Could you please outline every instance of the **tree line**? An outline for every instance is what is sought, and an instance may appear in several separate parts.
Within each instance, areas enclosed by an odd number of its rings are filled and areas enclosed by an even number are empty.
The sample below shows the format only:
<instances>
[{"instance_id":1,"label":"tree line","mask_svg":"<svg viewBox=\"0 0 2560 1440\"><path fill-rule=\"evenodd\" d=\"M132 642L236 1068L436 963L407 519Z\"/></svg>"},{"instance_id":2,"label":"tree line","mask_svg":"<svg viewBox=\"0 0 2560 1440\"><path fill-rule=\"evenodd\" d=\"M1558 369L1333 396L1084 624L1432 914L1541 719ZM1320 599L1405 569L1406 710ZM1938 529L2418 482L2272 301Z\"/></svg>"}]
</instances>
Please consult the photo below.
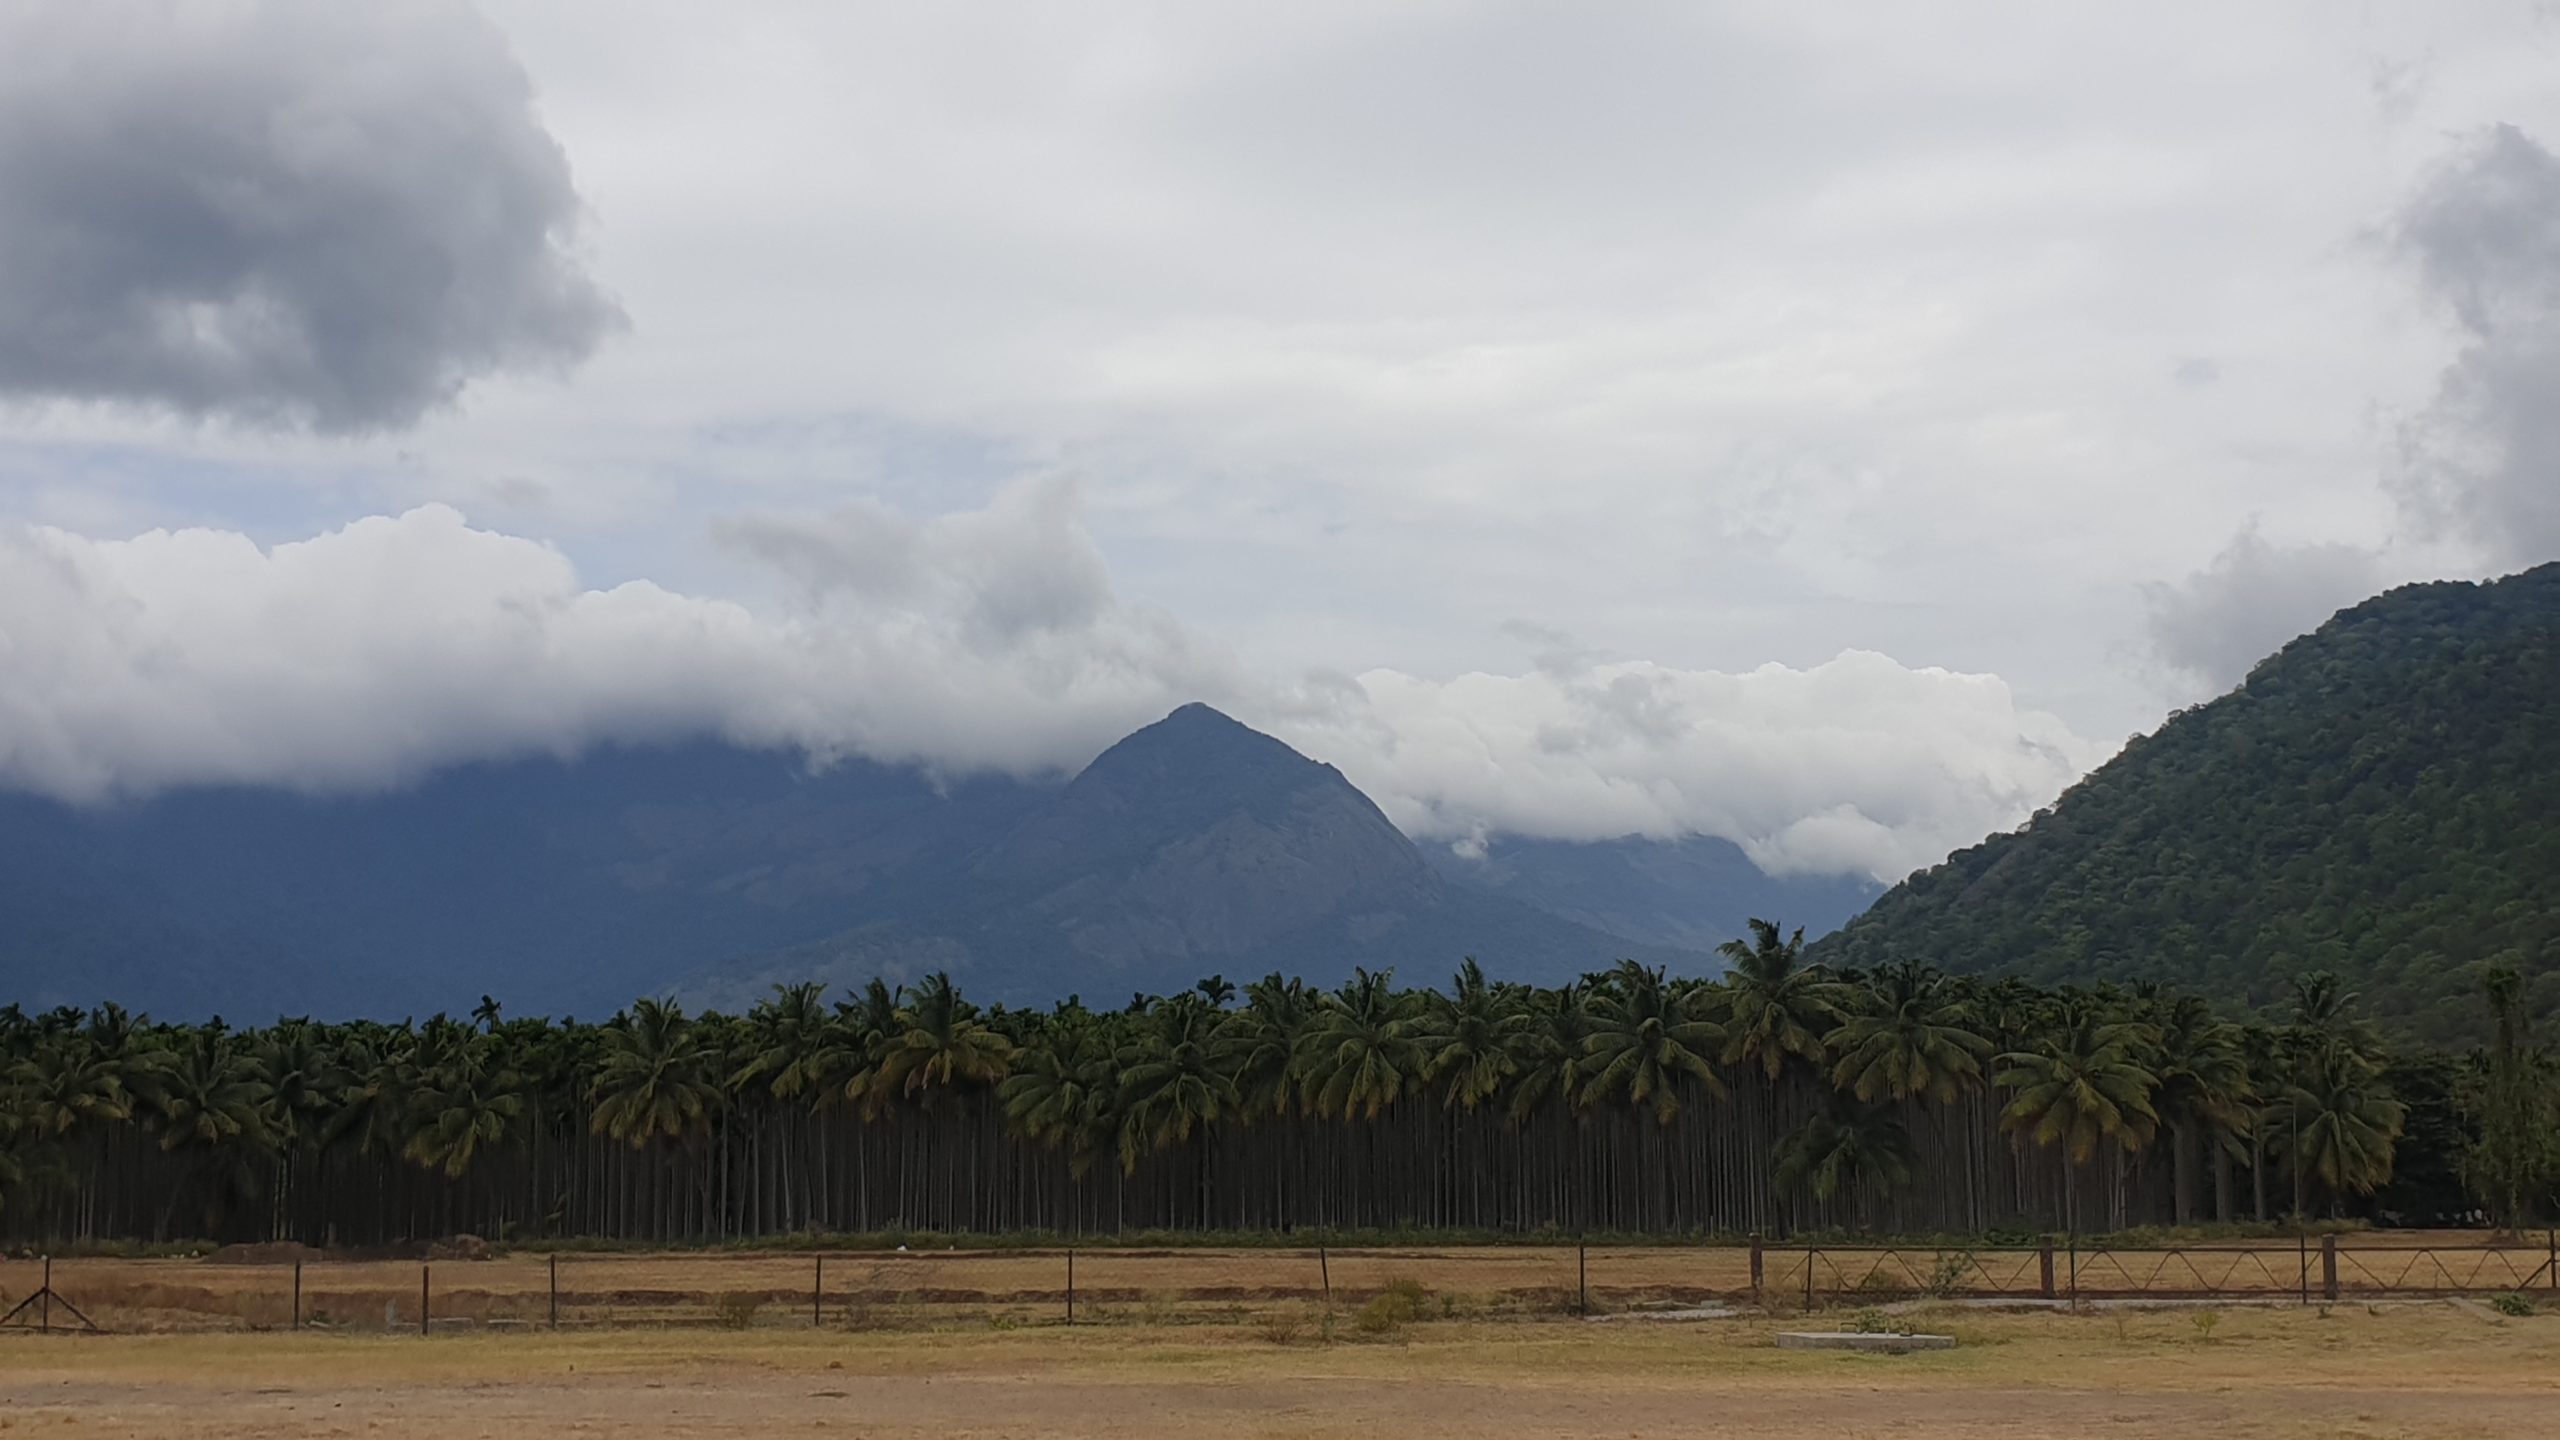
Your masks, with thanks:
<instances>
[{"instance_id":1,"label":"tree line","mask_svg":"<svg viewBox=\"0 0 2560 1440\"><path fill-rule=\"evenodd\" d=\"M1839 971L1804 961L1801 935L1756 919L1712 979L1627 963L1554 989L1493 982L1469 959L1443 988L1406 988L1367 970L1331 990L1275 975L1239 988L1221 978L1115 1009L979 1006L943 973L900 987L879 979L832 1002L818 985L783 987L744 1015L700 1014L648 999L599 1024L506 1017L498 1004L414 1023L283 1021L261 1029L153 1022L111 1004L32 1015L0 1008L0 1234L24 1243L194 1238L362 1245L441 1235L703 1240L822 1231L1288 1231L1303 1228L1655 1233L1984 1233L2361 1212L2524 1221L2551 1195L2553 1088L2509 971L2489 979L2498 1042L2471 1056L2392 1052L2334 979L2307 977L2279 1015L2231 1019L2194 995L2149 986L2076 988L1951 976L1911 963Z\"/></svg>"}]
</instances>

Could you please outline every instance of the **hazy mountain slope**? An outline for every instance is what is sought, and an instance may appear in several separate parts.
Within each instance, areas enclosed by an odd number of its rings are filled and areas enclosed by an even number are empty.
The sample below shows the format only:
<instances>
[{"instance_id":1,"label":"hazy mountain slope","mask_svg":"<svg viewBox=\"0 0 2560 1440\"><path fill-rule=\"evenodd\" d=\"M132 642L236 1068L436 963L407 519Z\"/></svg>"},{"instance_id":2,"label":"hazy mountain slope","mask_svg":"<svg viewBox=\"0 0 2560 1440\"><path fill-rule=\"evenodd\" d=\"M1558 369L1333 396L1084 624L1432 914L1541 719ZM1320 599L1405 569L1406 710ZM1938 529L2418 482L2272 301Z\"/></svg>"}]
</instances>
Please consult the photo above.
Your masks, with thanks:
<instances>
[{"instance_id":1,"label":"hazy mountain slope","mask_svg":"<svg viewBox=\"0 0 2560 1440\"><path fill-rule=\"evenodd\" d=\"M1672 865L1639 905L1585 880L1548 882L1576 865L1575 846L1524 846L1504 852L1504 894L1450 883L1340 774L1205 707L1188 707L1130 737L1062 786L988 777L952 780L854 761L814 773L796 757L701 744L463 766L394 792L321 798L250 789L199 789L93 810L0 795L0 1003L88 1005L109 998L162 1015L260 1021L282 1014L386 1016L467 1009L485 992L519 1013L596 1014L669 987L729 1005L751 1002L776 980L956 971L980 994L1031 1003L1078 991L1096 999L1279 968L1333 980L1361 964L1434 980L1472 953L1497 974L1553 981L1634 954L1695 968L1697 957L1645 946L1671 934L1706 934L1774 883L1745 867L1688 893ZM1621 846L1600 869L1650 874L1644 850ZM1637 930L1628 940L1581 923L1584 916Z\"/></svg>"},{"instance_id":2,"label":"hazy mountain slope","mask_svg":"<svg viewBox=\"0 0 2560 1440\"><path fill-rule=\"evenodd\" d=\"M2274 1000L2305 970L2332 969L2365 995L2365 1010L2404 1032L2442 1041L2478 1033L2477 965L2496 958L2526 963L2543 1014L2560 1006L2560 803L2560 564L2490 583L2407 586L2346 611L2261 664L2237 692L2180 714L2082 781L2020 833L1996 836L1904 881L1819 949L1824 960L1861 965L1908 957L1963 971L2017 973L2039 981L2164 980L2252 1004Z\"/></svg>"},{"instance_id":3,"label":"hazy mountain slope","mask_svg":"<svg viewBox=\"0 0 2560 1440\"><path fill-rule=\"evenodd\" d=\"M797 758L699 745L459 767L407 790L373 796L313 798L266 790L198 789L91 812L13 796L0 809L0 999L35 1006L114 999L169 1015L388 1014L466 1007L485 991L521 1010L594 1012L663 986L717 956L757 952L835 932L858 910L893 915L910 896L902 877L949 865L1045 799L1044 790L998 779L939 786L916 773L852 762L812 775Z\"/></svg>"},{"instance_id":4,"label":"hazy mountain slope","mask_svg":"<svg viewBox=\"0 0 2560 1440\"><path fill-rule=\"evenodd\" d=\"M773 984L814 977L840 983L883 969L899 975L950 967L978 994L1033 1004L1073 992L1104 1002L1137 990L1179 989L1212 972L1242 979L1278 968L1331 984L1360 964L1434 978L1472 952L1497 976L1549 980L1607 966L1622 954L1677 958L1519 904L1448 884L1369 800L1337 773L1205 706L1189 705L1104 752L1063 790L972 861L964 890L950 909L889 924L864 924L816 945L714 968L685 987L708 1002L738 1005Z\"/></svg>"},{"instance_id":5,"label":"hazy mountain slope","mask_svg":"<svg viewBox=\"0 0 2560 1440\"><path fill-rule=\"evenodd\" d=\"M1439 874L1460 884L1499 894L1554 915L1648 944L1704 951L1745 934L1749 917L1773 918L1815 936L1827 935L1871 903L1884 887L1863 875L1770 876L1760 871L1737 844L1715 837L1699 836L1670 841L1629 838L1589 843L1499 837L1488 843L1480 857L1463 856L1442 845L1424 846L1424 854Z\"/></svg>"}]
</instances>

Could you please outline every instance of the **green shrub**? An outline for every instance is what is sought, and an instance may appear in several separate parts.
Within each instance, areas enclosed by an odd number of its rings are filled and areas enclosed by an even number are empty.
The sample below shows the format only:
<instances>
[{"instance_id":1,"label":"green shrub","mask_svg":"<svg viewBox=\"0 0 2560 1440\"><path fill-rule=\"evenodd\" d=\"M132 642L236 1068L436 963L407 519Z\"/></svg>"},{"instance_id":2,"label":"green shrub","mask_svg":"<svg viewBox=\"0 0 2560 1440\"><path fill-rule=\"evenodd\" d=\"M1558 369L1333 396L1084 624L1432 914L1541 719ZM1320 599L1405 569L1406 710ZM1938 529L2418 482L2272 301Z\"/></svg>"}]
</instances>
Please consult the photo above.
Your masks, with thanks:
<instances>
[{"instance_id":1,"label":"green shrub","mask_svg":"<svg viewBox=\"0 0 2560 1440\"><path fill-rule=\"evenodd\" d=\"M1355 1328L1361 1333L1374 1336L1391 1334L1419 1318L1429 1293L1415 1280L1400 1278L1389 1281L1383 1289L1363 1306L1354 1319Z\"/></svg>"},{"instance_id":2,"label":"green shrub","mask_svg":"<svg viewBox=\"0 0 2560 1440\"><path fill-rule=\"evenodd\" d=\"M2536 1308L2532 1300L2520 1293L2505 1292L2489 1296L2489 1305L2502 1315L2521 1318L2536 1314Z\"/></svg>"},{"instance_id":3,"label":"green shrub","mask_svg":"<svg viewBox=\"0 0 2560 1440\"><path fill-rule=\"evenodd\" d=\"M749 1292L733 1291L720 1295L714 1305L714 1321L720 1328L739 1330L751 1328L762 1305L762 1297Z\"/></svg>"}]
</instances>

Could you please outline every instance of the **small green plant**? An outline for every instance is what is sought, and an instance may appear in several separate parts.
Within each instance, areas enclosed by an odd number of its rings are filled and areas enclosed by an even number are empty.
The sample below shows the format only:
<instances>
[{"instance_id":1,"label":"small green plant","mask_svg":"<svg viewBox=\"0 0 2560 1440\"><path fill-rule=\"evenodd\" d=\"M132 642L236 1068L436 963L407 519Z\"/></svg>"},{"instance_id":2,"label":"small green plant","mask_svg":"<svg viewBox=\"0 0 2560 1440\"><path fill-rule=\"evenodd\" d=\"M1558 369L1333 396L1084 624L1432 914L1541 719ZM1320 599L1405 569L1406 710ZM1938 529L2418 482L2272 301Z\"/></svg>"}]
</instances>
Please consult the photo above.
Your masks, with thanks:
<instances>
[{"instance_id":1,"label":"small green plant","mask_svg":"<svg viewBox=\"0 0 2560 1440\"><path fill-rule=\"evenodd\" d=\"M1850 1328L1855 1334L1886 1334L1899 1333L1895 1324L1880 1308L1869 1306L1857 1310L1851 1318Z\"/></svg>"},{"instance_id":2,"label":"small green plant","mask_svg":"<svg viewBox=\"0 0 2560 1440\"><path fill-rule=\"evenodd\" d=\"M1383 1289L1366 1303L1354 1317L1354 1327L1362 1334L1376 1336L1391 1335L1420 1317L1429 1293L1416 1281L1404 1277L1389 1281Z\"/></svg>"},{"instance_id":3,"label":"small green plant","mask_svg":"<svg viewBox=\"0 0 2560 1440\"><path fill-rule=\"evenodd\" d=\"M724 1293L714 1302L714 1323L723 1329L742 1330L752 1327L762 1306L762 1297L749 1292L734 1291Z\"/></svg>"},{"instance_id":4,"label":"small green plant","mask_svg":"<svg viewBox=\"0 0 2560 1440\"><path fill-rule=\"evenodd\" d=\"M2501 1315L2519 1318L2531 1316L2537 1312L2533 1301L2520 1293L2502 1292L2489 1297L2488 1304Z\"/></svg>"},{"instance_id":5,"label":"small green plant","mask_svg":"<svg viewBox=\"0 0 2560 1440\"><path fill-rule=\"evenodd\" d=\"M1937 1251L1930 1272L1923 1283L1924 1294L1935 1299L1948 1299L1959 1295L1968 1281L1972 1279L1977 1268L1976 1258L1973 1251L1959 1249Z\"/></svg>"},{"instance_id":6,"label":"small green plant","mask_svg":"<svg viewBox=\"0 0 2560 1440\"><path fill-rule=\"evenodd\" d=\"M2196 1330L2200 1339L2208 1343L2212 1341L2214 1333L2220 1322L2219 1312L2212 1310L2200 1310L2190 1315L2190 1322Z\"/></svg>"}]
</instances>

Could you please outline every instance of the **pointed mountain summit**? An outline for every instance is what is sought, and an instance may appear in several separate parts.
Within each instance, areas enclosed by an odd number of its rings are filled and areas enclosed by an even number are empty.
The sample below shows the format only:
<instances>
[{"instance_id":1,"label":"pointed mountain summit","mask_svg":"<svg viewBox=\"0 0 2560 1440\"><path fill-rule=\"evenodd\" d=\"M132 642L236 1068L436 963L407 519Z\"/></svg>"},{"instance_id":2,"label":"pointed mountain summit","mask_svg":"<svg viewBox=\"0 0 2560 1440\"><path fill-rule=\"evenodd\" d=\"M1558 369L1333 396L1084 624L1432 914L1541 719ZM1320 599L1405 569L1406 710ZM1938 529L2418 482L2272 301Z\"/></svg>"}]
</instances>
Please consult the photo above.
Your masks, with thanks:
<instances>
[{"instance_id":1,"label":"pointed mountain summit","mask_svg":"<svg viewBox=\"0 0 2560 1440\"><path fill-rule=\"evenodd\" d=\"M1084 961L1117 971L1186 961L1242 961L1270 950L1339 943L1333 929L1386 931L1410 912L1440 907L1445 890L1410 841L1340 773L1204 705L1192 704L1127 737L1097 758L1055 798L979 861L977 879L1016 903L1005 908L1056 924L1065 948Z\"/></svg>"}]
</instances>

